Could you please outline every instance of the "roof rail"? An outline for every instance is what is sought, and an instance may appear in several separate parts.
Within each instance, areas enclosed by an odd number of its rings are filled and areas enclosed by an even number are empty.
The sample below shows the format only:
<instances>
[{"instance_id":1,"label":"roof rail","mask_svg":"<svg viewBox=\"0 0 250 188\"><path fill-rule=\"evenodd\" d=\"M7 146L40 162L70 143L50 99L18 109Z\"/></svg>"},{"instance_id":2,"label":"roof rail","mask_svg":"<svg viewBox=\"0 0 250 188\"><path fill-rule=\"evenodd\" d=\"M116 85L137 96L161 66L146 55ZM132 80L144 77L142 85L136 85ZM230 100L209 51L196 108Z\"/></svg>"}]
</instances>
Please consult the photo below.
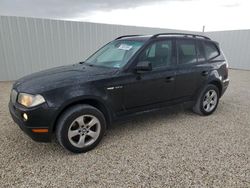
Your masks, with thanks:
<instances>
[{"instance_id":1,"label":"roof rail","mask_svg":"<svg viewBox=\"0 0 250 188\"><path fill-rule=\"evenodd\" d=\"M116 40L123 38L128 37L140 36L142 35L122 35L124 36L120 36L115 39Z\"/></svg>"},{"instance_id":2,"label":"roof rail","mask_svg":"<svg viewBox=\"0 0 250 188\"><path fill-rule=\"evenodd\" d=\"M158 33L160 34L156 34L151 37L152 38L157 38L158 36L165 35L179 35L186 36L186 37L190 36L194 38L198 38L198 37L206 39L211 40L209 37L201 35L186 33Z\"/></svg>"}]
</instances>

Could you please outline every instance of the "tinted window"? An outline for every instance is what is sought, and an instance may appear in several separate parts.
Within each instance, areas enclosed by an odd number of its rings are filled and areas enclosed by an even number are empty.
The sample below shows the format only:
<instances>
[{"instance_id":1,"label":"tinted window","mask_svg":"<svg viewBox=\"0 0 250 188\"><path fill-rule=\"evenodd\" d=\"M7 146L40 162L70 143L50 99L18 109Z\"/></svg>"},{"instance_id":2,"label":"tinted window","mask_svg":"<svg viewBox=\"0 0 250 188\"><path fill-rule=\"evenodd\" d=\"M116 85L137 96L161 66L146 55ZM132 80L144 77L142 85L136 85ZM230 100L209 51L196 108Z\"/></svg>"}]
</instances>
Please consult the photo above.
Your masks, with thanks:
<instances>
[{"instance_id":1,"label":"tinted window","mask_svg":"<svg viewBox=\"0 0 250 188\"><path fill-rule=\"evenodd\" d=\"M178 55L178 59L180 64L194 63L197 62L196 54L196 50L195 43L193 40L179 40L178 42L177 40Z\"/></svg>"},{"instance_id":2,"label":"tinted window","mask_svg":"<svg viewBox=\"0 0 250 188\"><path fill-rule=\"evenodd\" d=\"M196 47L197 51L197 55L198 61L199 62L205 61L205 55L203 47L201 42L199 41L197 41L197 49Z\"/></svg>"},{"instance_id":3,"label":"tinted window","mask_svg":"<svg viewBox=\"0 0 250 188\"><path fill-rule=\"evenodd\" d=\"M206 42L204 46L205 50L205 54L207 59L211 59L219 55L219 52L216 46L215 45L215 44L208 42Z\"/></svg>"},{"instance_id":4,"label":"tinted window","mask_svg":"<svg viewBox=\"0 0 250 188\"><path fill-rule=\"evenodd\" d=\"M172 41L170 40L166 40L164 41L160 41L152 43L149 47L147 47L139 58L139 61L147 61L151 62L153 68L161 67L170 65L171 64L172 52Z\"/></svg>"}]
</instances>

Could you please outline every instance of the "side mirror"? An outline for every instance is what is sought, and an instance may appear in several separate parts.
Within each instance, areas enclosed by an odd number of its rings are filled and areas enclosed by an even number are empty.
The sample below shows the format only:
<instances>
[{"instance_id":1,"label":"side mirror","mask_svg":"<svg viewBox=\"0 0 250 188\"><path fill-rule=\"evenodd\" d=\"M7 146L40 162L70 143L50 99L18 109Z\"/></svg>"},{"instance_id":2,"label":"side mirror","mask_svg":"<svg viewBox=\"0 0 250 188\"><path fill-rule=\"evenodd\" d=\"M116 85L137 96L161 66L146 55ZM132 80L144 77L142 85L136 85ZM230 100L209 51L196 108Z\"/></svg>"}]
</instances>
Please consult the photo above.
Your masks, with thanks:
<instances>
[{"instance_id":1,"label":"side mirror","mask_svg":"<svg viewBox=\"0 0 250 188\"><path fill-rule=\"evenodd\" d=\"M137 73L138 72L142 72L151 71L152 70L152 66L150 62L148 61L142 61L138 62L138 63L135 69Z\"/></svg>"}]
</instances>

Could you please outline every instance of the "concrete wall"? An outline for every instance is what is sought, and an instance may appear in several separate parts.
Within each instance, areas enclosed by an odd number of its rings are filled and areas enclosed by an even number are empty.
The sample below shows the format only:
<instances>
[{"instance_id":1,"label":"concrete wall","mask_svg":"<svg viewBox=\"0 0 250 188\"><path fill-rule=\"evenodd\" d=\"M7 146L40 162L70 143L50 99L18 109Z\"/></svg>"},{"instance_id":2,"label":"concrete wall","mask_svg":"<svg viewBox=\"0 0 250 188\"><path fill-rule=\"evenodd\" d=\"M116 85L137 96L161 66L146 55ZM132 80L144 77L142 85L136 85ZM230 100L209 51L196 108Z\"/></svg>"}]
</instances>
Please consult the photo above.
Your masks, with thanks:
<instances>
[{"instance_id":1,"label":"concrete wall","mask_svg":"<svg viewBox=\"0 0 250 188\"><path fill-rule=\"evenodd\" d=\"M141 27L101 24L56 20L29 18L4 16L0 16L0 81L9 80L14 80L31 73L53 67L63 65L76 63L83 60L96 50L101 46L120 35L135 34L151 34L163 32L189 32L187 31ZM230 67L250 70L250 30L243 31L231 31L213 32L205 33L213 39L219 42L230 63Z\"/></svg>"}]
</instances>

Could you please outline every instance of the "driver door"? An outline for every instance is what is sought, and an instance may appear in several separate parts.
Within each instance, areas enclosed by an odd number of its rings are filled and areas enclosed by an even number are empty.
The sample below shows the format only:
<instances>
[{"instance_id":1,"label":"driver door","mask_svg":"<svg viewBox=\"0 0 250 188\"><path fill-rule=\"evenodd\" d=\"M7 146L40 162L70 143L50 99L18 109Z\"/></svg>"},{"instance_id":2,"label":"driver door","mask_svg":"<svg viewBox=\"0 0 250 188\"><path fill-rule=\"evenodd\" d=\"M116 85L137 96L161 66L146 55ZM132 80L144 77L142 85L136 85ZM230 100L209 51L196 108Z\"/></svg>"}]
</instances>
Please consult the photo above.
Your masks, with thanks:
<instances>
[{"instance_id":1,"label":"driver door","mask_svg":"<svg viewBox=\"0 0 250 188\"><path fill-rule=\"evenodd\" d=\"M141 107L169 101L173 98L173 93L175 85L175 76L176 70L175 61L173 57L174 52L173 41L170 39L166 39L168 40L155 41L150 44L138 57L137 62L144 61L149 61L153 67L151 71L129 73L126 77L127 80L124 86L124 107L128 110Z\"/></svg>"}]
</instances>

